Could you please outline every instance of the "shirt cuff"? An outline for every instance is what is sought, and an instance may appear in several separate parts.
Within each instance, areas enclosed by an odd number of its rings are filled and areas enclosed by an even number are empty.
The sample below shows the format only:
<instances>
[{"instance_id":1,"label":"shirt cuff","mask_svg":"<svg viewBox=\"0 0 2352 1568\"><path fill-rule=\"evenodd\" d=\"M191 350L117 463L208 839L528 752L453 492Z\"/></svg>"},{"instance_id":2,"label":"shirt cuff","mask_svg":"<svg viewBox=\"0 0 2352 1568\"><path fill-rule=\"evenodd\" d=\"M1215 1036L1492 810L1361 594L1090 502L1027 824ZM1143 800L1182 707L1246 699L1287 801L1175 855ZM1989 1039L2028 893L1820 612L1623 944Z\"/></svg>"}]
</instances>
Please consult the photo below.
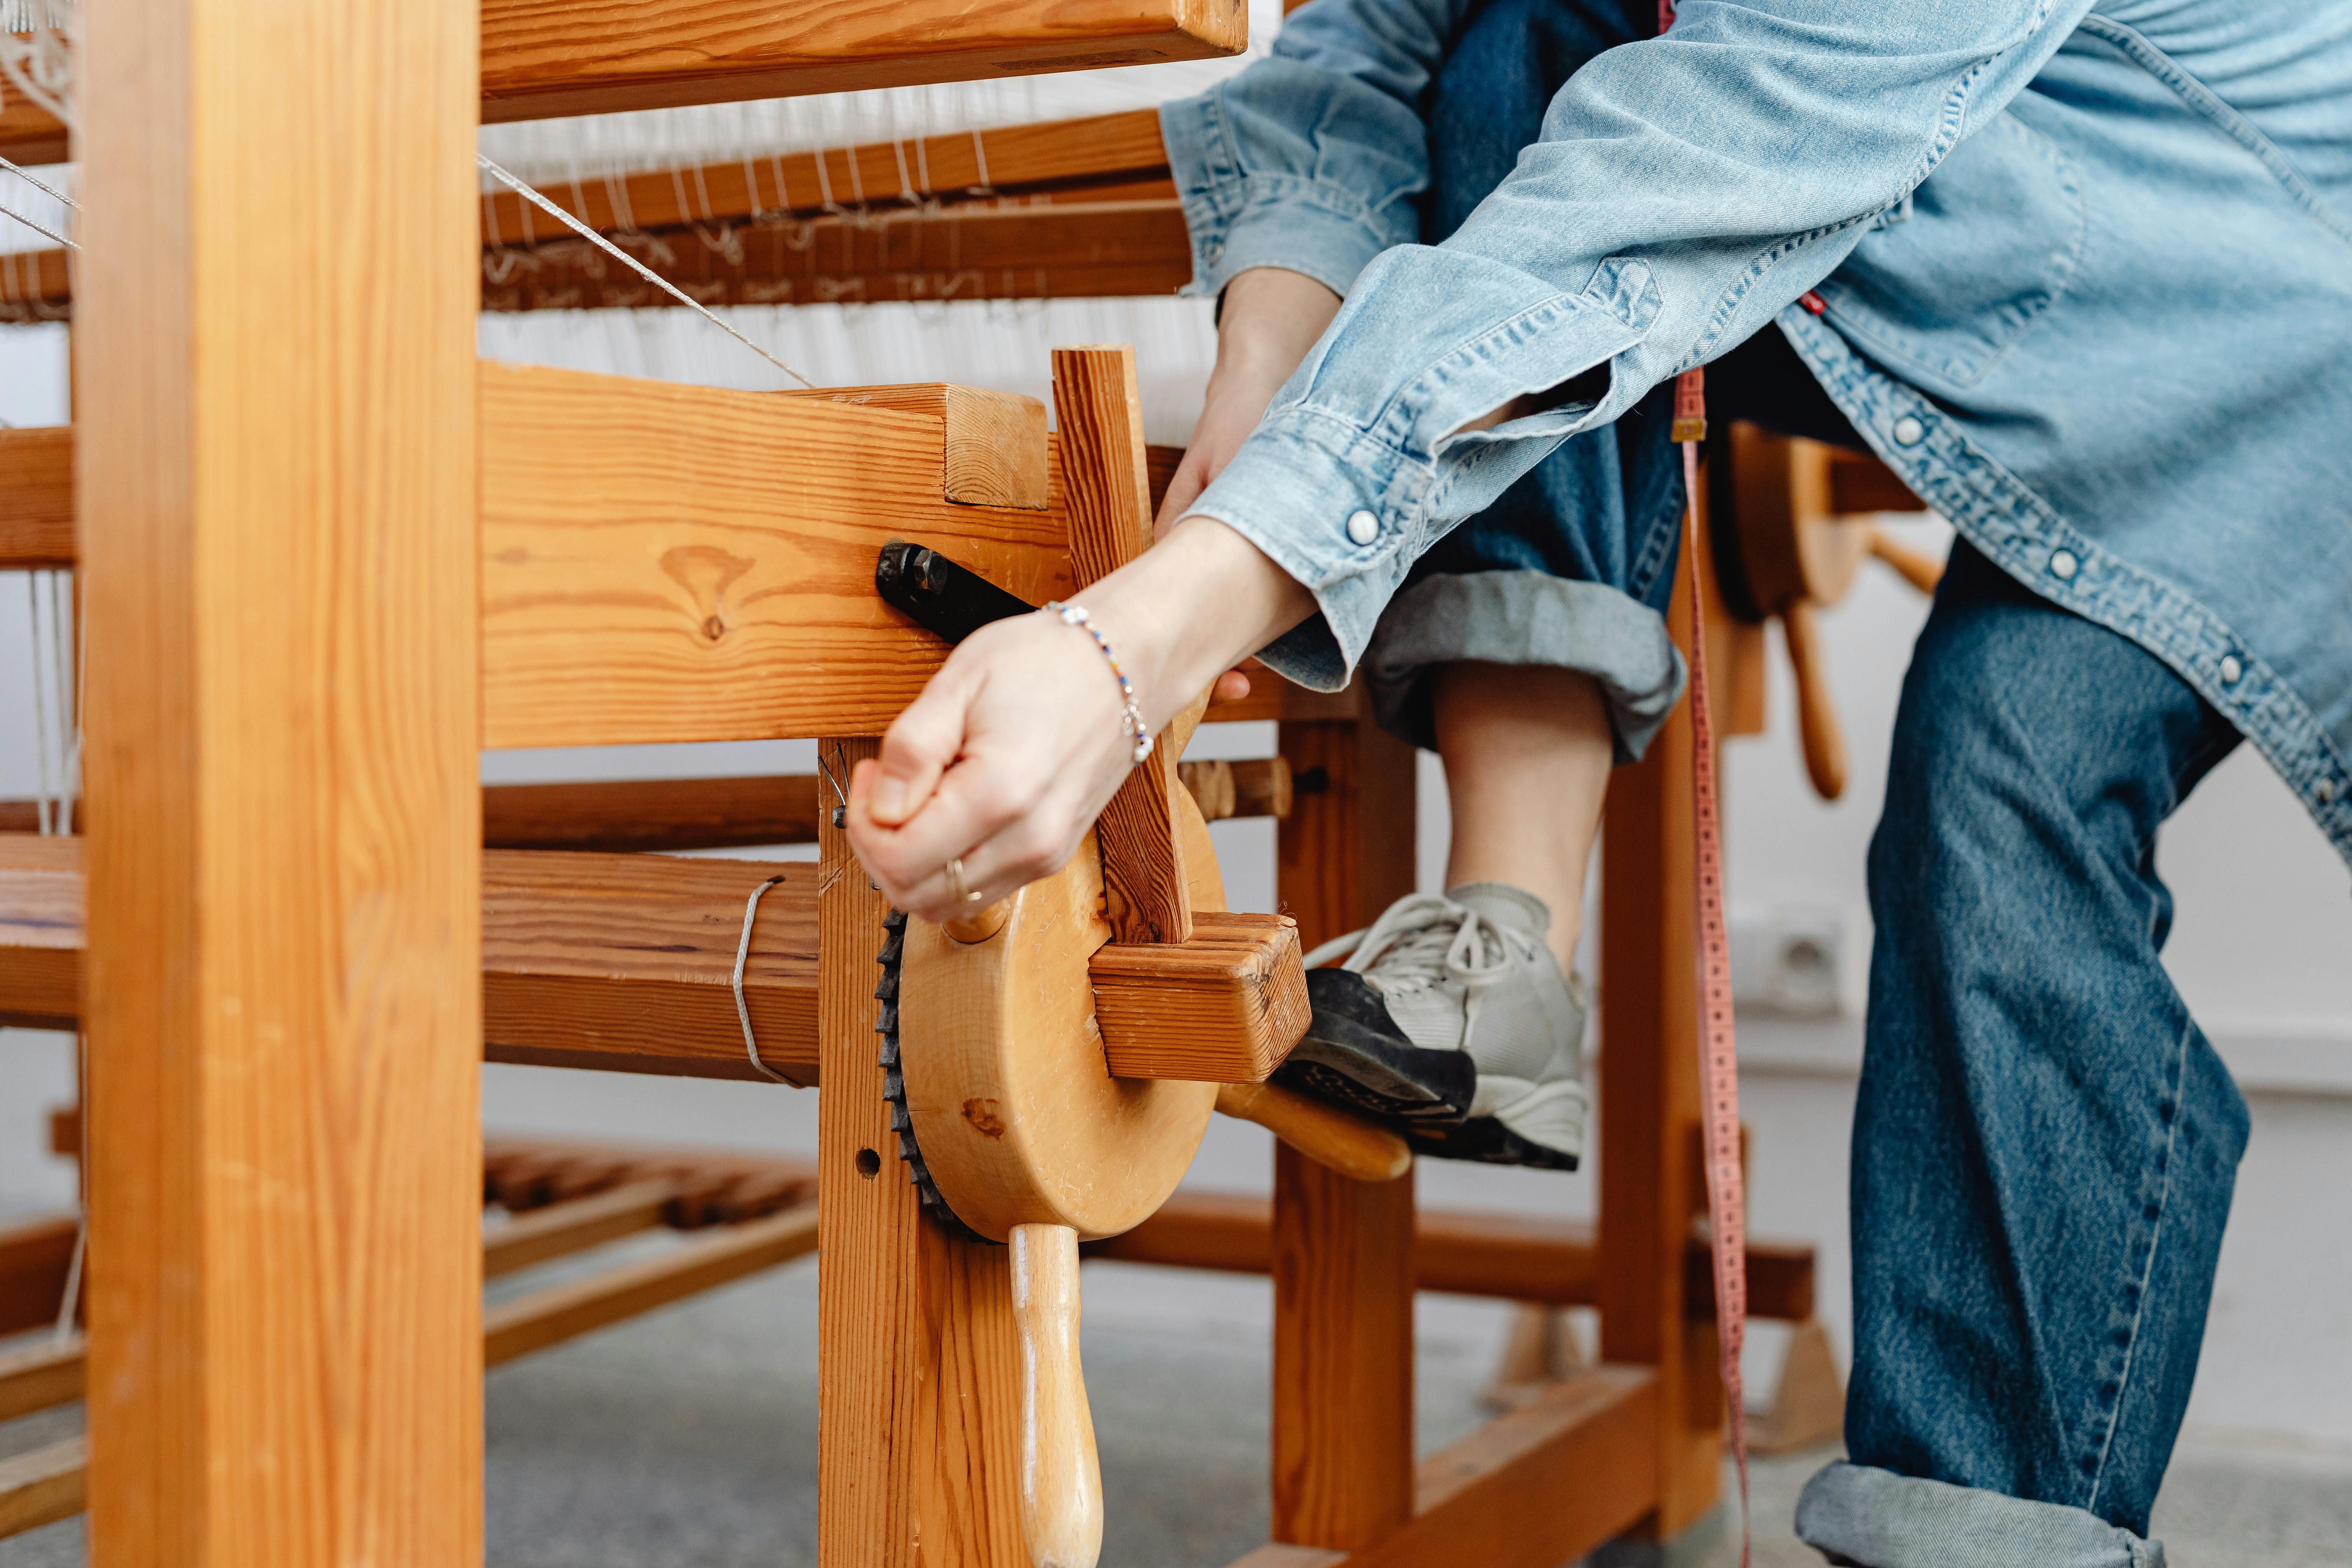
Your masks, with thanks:
<instances>
[{"instance_id":1,"label":"shirt cuff","mask_svg":"<svg viewBox=\"0 0 2352 1568\"><path fill-rule=\"evenodd\" d=\"M1313 278L1344 298L1360 270L1395 241L1347 187L1295 174L1244 171L1228 137L1219 91L1164 103L1160 110L1163 139L1185 216L1192 256L1193 278L1181 293L1214 297L1236 275L1254 267L1277 267Z\"/></svg>"}]
</instances>

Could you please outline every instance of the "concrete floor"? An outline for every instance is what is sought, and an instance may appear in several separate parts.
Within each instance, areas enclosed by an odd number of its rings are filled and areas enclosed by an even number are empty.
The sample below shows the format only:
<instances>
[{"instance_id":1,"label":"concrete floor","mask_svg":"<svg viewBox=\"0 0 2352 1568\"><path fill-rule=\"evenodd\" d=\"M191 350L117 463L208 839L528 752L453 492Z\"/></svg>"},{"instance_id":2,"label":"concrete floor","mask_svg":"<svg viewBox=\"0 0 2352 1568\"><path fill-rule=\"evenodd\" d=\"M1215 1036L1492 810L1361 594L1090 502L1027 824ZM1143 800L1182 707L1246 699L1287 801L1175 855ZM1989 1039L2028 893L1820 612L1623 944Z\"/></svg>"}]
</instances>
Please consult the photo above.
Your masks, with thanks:
<instances>
[{"instance_id":1,"label":"concrete floor","mask_svg":"<svg viewBox=\"0 0 2352 1568\"><path fill-rule=\"evenodd\" d=\"M794 1568L814 1563L816 1272L803 1263L499 1370L488 1384L488 1563L495 1568ZM1265 1539L1268 1288L1261 1281L1093 1264L1087 1270L1087 1363L1109 1502L1105 1568L1220 1568ZM2352 1454L2194 1442L2184 1447L2158 1513L2175 1568L2309 1568L2352 1563ZM1424 1450L1452 1440L1482 1420L1476 1393L1489 1370L1500 1318L1486 1305L1424 1298L1420 1317L1419 1439ZM1788 1532L1796 1493L1827 1452L1760 1462L1754 1470L1757 1568L1814 1568L1821 1561ZM71 1568L83 1561L83 1530L78 1519L0 1543L0 1568ZM79 1415L68 1410L0 1427L0 1454L20 1452L74 1430ZM1687 1568L1728 1568L1738 1554L1730 1541L1685 1558ZM508 1288L546 1282L548 1271Z\"/></svg>"}]
</instances>

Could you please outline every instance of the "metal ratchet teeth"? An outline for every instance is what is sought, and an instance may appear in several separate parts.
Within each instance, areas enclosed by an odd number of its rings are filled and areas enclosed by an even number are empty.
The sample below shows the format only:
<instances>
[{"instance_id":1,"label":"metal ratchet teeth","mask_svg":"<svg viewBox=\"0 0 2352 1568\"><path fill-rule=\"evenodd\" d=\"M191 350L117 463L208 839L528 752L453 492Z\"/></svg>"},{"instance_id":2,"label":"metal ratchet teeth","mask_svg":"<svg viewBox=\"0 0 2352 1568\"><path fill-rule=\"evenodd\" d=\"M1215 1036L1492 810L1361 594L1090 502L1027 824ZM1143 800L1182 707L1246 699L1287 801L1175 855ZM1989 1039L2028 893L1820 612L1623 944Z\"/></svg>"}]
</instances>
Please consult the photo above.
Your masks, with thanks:
<instances>
[{"instance_id":1,"label":"metal ratchet teeth","mask_svg":"<svg viewBox=\"0 0 2352 1568\"><path fill-rule=\"evenodd\" d=\"M985 1241L954 1214L937 1189L920 1153L906 1103L898 1034L898 1000L907 914L893 908L883 920L886 939L877 957L882 973L873 995L883 1003L875 1029L882 1037L877 1063L884 1070L884 1097L889 1107L889 1124L898 1140L900 1155L924 1209L930 1213L950 1235L964 1240Z\"/></svg>"}]
</instances>

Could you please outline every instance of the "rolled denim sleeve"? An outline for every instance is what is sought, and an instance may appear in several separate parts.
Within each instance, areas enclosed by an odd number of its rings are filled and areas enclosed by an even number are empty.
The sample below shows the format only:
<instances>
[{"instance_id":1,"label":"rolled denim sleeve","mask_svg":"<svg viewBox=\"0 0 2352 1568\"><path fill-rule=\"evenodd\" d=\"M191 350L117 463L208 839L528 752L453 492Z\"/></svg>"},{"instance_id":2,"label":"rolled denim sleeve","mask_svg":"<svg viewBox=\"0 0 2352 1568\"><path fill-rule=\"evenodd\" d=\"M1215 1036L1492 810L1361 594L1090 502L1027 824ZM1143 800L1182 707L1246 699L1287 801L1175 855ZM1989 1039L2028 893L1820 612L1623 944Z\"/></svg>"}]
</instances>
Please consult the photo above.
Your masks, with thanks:
<instances>
[{"instance_id":1,"label":"rolled denim sleeve","mask_svg":"<svg viewBox=\"0 0 2352 1568\"><path fill-rule=\"evenodd\" d=\"M1349 273L1347 304L1253 435L1192 510L1231 524L1314 593L1322 614L1265 651L1270 664L1326 689L1344 681L1412 563L1449 530L1490 504L1564 438L1631 411L1654 386L1738 344L1841 264L1873 218L1906 199L1961 139L1991 120L2033 77L2088 8L2088 0L1952 0L1934 6L1886 7L1864 0L1686 0L1670 34L1609 51L1579 71L1552 100L1539 141L1523 152L1514 172L1442 246L1391 241ZM1234 176L1220 180L1208 161L1181 165L1234 214L1206 234L1204 287L1277 256L1286 241L1334 270L1354 264L1379 235L1398 233L1426 168L1423 135L1412 106L1451 34L1443 9L1400 0L1323 0L1299 16L1349 33L1354 50L1305 45L1296 67L1351 78L1327 91L1352 115L1386 98L1414 121L1394 144L1398 196L1355 177L1323 180L1311 155L1318 110L1265 105L1287 128L1260 142L1232 107L1271 60L1226 84L1214 109L1179 108L1165 116L1225 137ZM1525 394L1541 394L1605 364L1606 395L1473 433L1461 427ZM1330 221L1299 216L1318 203Z\"/></svg>"}]
</instances>

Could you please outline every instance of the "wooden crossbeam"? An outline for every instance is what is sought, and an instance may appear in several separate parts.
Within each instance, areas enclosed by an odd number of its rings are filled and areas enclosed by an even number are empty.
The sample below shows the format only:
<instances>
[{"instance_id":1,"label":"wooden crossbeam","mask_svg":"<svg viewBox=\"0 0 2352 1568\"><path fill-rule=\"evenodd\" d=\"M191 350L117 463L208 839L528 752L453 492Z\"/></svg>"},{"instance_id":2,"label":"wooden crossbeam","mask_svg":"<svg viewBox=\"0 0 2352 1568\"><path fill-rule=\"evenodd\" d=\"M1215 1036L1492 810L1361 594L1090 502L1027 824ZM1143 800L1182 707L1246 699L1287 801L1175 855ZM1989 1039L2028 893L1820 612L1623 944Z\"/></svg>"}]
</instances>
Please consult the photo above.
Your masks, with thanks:
<instances>
[{"instance_id":1,"label":"wooden crossbeam","mask_svg":"<svg viewBox=\"0 0 2352 1568\"><path fill-rule=\"evenodd\" d=\"M704 0L684 6L643 6L605 0L485 0L481 6L480 120L486 123L1223 57L1247 47L1246 7L1240 0L1006 0L981 8L948 0L908 0L878 8L846 0L806 0L785 7L753 0ZM66 131L57 120L12 93L0 117L0 154L27 165L60 162L68 156ZM947 137L908 147L910 163L934 156L955 165ZM875 195L897 193L896 182L868 186ZM999 176L991 144L989 175Z\"/></svg>"},{"instance_id":2,"label":"wooden crossbeam","mask_svg":"<svg viewBox=\"0 0 2352 1568\"><path fill-rule=\"evenodd\" d=\"M78 1436L0 1461L0 1539L16 1534L79 1514L86 1506L87 1439Z\"/></svg>"},{"instance_id":3,"label":"wooden crossbeam","mask_svg":"<svg viewBox=\"0 0 2352 1568\"><path fill-rule=\"evenodd\" d=\"M70 427L0 430L0 571L71 566L75 558L72 443ZM5 291L7 268L0 265L0 291Z\"/></svg>"},{"instance_id":4,"label":"wooden crossbeam","mask_svg":"<svg viewBox=\"0 0 2352 1568\"><path fill-rule=\"evenodd\" d=\"M1032 604L1064 595L1069 584L1066 529L1056 500L1045 510L961 504L946 498L943 422L921 413L485 363L480 371L483 744L553 746L881 732L945 658L946 645L880 602L871 585L878 550L894 537L934 546Z\"/></svg>"},{"instance_id":5,"label":"wooden crossbeam","mask_svg":"<svg viewBox=\"0 0 2352 1568\"><path fill-rule=\"evenodd\" d=\"M763 1063L791 1082L813 1087L817 1071L817 868L809 864L625 855L485 850L482 858L483 1055L493 1061L766 1081L748 1055L730 986L746 900L772 876L782 880L761 896L744 974L744 995ZM1264 1042L1293 1033L1285 1020L1297 1000L1267 989L1266 966L1285 942L1297 942L1273 916L1227 916L1232 941L1172 965L1145 958L1105 982L1113 1000L1103 1015L1107 1052L1133 1076L1181 1077L1201 1072L1210 1028L1170 1031L1169 1016L1213 1018L1243 1029L1215 1063L1243 1082L1265 1076ZM0 834L0 1024L70 1029L79 1017L83 938L82 843L79 838Z\"/></svg>"},{"instance_id":6,"label":"wooden crossbeam","mask_svg":"<svg viewBox=\"0 0 2352 1568\"><path fill-rule=\"evenodd\" d=\"M1190 280L1193 263L1182 210L1175 199L1064 201L877 213L735 229L723 250L688 228L657 231L630 243L637 258L704 305L728 305L1169 295ZM488 258L482 300L486 310L667 308L676 300L576 238Z\"/></svg>"},{"instance_id":7,"label":"wooden crossbeam","mask_svg":"<svg viewBox=\"0 0 2352 1568\"><path fill-rule=\"evenodd\" d=\"M690 228L651 229L627 238L628 249L654 271L707 306L1004 299L1165 296L1189 282L1193 264L1181 205L1166 194L1136 192L1131 199L1049 199L819 217L802 223L738 226L715 246ZM486 254L480 305L487 310L672 308L677 300L578 238L550 236L551 219L538 231L545 243ZM0 255L0 321L68 318L73 302L70 273L60 250Z\"/></svg>"},{"instance_id":8,"label":"wooden crossbeam","mask_svg":"<svg viewBox=\"0 0 2352 1568\"><path fill-rule=\"evenodd\" d=\"M681 850L814 842L817 830L819 780L810 774L488 786L484 790L484 847L512 849L675 853ZM6 806L0 804L0 829L7 826Z\"/></svg>"},{"instance_id":9,"label":"wooden crossbeam","mask_svg":"<svg viewBox=\"0 0 2352 1568\"><path fill-rule=\"evenodd\" d=\"M48 1326L57 1321L79 1229L77 1218L69 1214L21 1220L0 1228L0 1336Z\"/></svg>"},{"instance_id":10,"label":"wooden crossbeam","mask_svg":"<svg viewBox=\"0 0 2352 1568\"><path fill-rule=\"evenodd\" d=\"M810 1202L766 1217L727 1227L656 1256L514 1298L485 1310L483 1365L491 1368L814 1252L817 1241L816 1205ZM485 1239L484 1276L494 1277L651 1226L614 1225L642 1213L648 1192L628 1188L543 1211ZM87 1447L76 1438L0 1462L0 1540L79 1513L85 1506ZM0 1357L0 1420L71 1403L82 1396L86 1374L85 1343L79 1340ZM592 1236L600 1216L604 1229Z\"/></svg>"},{"instance_id":11,"label":"wooden crossbeam","mask_svg":"<svg viewBox=\"0 0 2352 1568\"><path fill-rule=\"evenodd\" d=\"M1601 1247L1591 1225L1506 1215L1423 1208L1416 1214L1414 1275L1416 1289L1566 1307L1594 1305L1601 1279ZM1262 1196L1179 1192L1154 1216L1121 1237L1086 1245L1086 1257L1255 1274L1268 1273L1273 1264L1271 1204ZM1810 1244L1750 1239L1748 1256L1751 1316L1779 1321L1805 1321L1814 1311L1814 1252ZM1711 1312L1711 1298L1702 1291L1693 1298L1694 1310ZM1695 1243L1689 1255L1704 1274L1707 1254Z\"/></svg>"},{"instance_id":12,"label":"wooden crossbeam","mask_svg":"<svg viewBox=\"0 0 2352 1568\"><path fill-rule=\"evenodd\" d=\"M677 1189L671 1182L649 1179L532 1210L485 1234L483 1272L486 1280L657 1227Z\"/></svg>"},{"instance_id":13,"label":"wooden crossbeam","mask_svg":"<svg viewBox=\"0 0 2352 1568\"><path fill-rule=\"evenodd\" d=\"M1107 114L746 159L604 179L547 182L543 195L598 231L664 230L693 224L730 224L764 215L814 216L898 202L932 202L1167 181L1169 166L1156 109ZM551 222L511 192L500 191L485 198L484 242L494 247L551 238Z\"/></svg>"}]
</instances>

